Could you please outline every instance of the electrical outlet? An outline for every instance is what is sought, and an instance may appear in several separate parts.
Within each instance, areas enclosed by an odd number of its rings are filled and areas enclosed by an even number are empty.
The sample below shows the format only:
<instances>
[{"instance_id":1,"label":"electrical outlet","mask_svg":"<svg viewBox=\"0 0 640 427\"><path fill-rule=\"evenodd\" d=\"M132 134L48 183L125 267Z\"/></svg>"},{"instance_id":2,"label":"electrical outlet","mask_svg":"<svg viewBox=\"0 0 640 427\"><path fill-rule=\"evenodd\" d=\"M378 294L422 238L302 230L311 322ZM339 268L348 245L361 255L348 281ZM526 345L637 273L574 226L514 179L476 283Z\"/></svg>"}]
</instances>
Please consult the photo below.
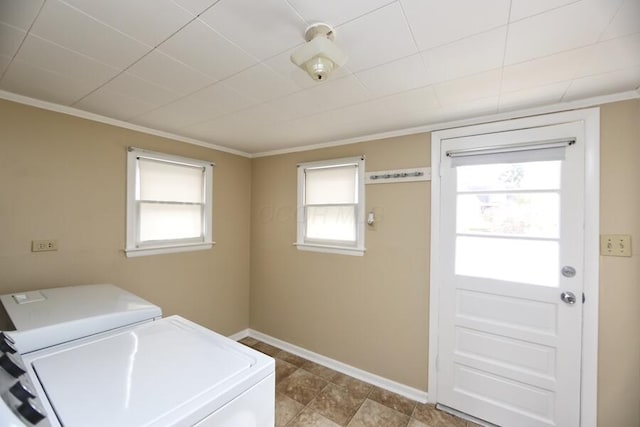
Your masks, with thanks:
<instances>
[{"instance_id":1,"label":"electrical outlet","mask_svg":"<svg viewBox=\"0 0 640 427\"><path fill-rule=\"evenodd\" d=\"M631 235L601 235L600 248L601 255L608 256L631 257Z\"/></svg>"},{"instance_id":2,"label":"electrical outlet","mask_svg":"<svg viewBox=\"0 0 640 427\"><path fill-rule=\"evenodd\" d=\"M58 240L33 240L31 250L32 252L53 251L58 251Z\"/></svg>"}]
</instances>

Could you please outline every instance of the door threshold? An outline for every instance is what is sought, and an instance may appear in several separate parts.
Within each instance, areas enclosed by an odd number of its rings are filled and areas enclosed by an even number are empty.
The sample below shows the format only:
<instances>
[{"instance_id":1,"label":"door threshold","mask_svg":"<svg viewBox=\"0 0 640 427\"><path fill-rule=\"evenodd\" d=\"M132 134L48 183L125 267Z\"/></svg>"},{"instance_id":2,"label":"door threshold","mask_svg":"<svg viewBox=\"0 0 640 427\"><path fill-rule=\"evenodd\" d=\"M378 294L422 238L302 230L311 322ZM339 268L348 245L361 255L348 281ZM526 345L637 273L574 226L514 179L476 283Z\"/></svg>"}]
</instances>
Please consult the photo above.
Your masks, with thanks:
<instances>
[{"instance_id":1,"label":"door threshold","mask_svg":"<svg viewBox=\"0 0 640 427\"><path fill-rule=\"evenodd\" d=\"M500 427L500 426L488 422L475 417L442 404L438 403L435 406L437 410L441 410L442 411L471 422L483 427Z\"/></svg>"}]
</instances>

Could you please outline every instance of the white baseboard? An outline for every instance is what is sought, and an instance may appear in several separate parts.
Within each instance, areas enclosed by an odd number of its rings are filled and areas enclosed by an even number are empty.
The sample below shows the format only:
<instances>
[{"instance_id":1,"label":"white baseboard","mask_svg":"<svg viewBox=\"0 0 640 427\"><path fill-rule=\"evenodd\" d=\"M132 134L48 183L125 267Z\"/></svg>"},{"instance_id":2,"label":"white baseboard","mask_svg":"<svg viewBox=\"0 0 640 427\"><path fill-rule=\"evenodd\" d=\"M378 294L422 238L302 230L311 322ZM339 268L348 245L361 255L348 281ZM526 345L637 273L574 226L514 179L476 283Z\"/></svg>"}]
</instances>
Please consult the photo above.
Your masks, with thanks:
<instances>
[{"instance_id":1,"label":"white baseboard","mask_svg":"<svg viewBox=\"0 0 640 427\"><path fill-rule=\"evenodd\" d=\"M247 329L248 336L279 348L329 368L392 392L422 403L427 403L427 393L423 391L394 381L360 369L289 343L252 329ZM244 331L234 334L234 336L240 336ZM243 338L247 335L243 335L239 339Z\"/></svg>"},{"instance_id":2,"label":"white baseboard","mask_svg":"<svg viewBox=\"0 0 640 427\"><path fill-rule=\"evenodd\" d=\"M229 336L227 337L235 341L238 341L250 335L250 329L247 328Z\"/></svg>"}]
</instances>

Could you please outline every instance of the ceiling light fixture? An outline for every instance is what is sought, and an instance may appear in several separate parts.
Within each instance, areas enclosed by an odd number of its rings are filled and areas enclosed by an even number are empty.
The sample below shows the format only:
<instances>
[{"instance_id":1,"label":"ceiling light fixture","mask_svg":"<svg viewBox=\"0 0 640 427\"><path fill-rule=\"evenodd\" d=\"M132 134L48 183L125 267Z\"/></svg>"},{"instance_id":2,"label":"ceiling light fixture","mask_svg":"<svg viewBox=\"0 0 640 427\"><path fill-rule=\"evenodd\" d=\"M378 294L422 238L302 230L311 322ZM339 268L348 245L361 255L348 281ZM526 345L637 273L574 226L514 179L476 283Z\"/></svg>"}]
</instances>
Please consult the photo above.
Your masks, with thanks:
<instances>
[{"instance_id":1,"label":"ceiling light fixture","mask_svg":"<svg viewBox=\"0 0 640 427\"><path fill-rule=\"evenodd\" d=\"M307 42L292 54L290 59L295 64L307 72L311 78L317 81L324 81L334 68L342 66L346 63L347 57L346 53L334 44L335 34L333 29L330 25L323 23L318 23L310 26L306 29L305 38Z\"/></svg>"}]
</instances>

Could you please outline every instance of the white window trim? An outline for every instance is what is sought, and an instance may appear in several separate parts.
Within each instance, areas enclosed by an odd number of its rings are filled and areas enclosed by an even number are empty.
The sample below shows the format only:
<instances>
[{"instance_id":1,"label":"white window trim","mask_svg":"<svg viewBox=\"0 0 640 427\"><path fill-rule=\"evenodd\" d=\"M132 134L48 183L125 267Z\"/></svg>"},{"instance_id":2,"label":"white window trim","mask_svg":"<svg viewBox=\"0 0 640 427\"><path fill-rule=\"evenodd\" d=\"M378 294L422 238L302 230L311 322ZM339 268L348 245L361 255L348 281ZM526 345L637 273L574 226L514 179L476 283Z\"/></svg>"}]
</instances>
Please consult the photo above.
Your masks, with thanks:
<instances>
[{"instance_id":1,"label":"white window trim","mask_svg":"<svg viewBox=\"0 0 640 427\"><path fill-rule=\"evenodd\" d=\"M126 235L126 243L125 252L127 257L135 257L211 249L215 243L212 239L212 200L213 168L215 164L210 162L173 155L129 147L127 157L127 196L126 205L127 212ZM205 231L203 241L193 242L192 239L177 240L173 242L160 242L156 244L146 244L140 247L137 242L138 219L135 196L136 183L137 161L139 157L199 166L205 168L205 190L204 225Z\"/></svg>"},{"instance_id":2,"label":"white window trim","mask_svg":"<svg viewBox=\"0 0 640 427\"><path fill-rule=\"evenodd\" d=\"M365 228L365 157L363 156L334 159L322 161L301 163L297 165L297 238L294 244L298 250L358 256L362 256L366 250L364 246ZM305 215L304 202L305 180L305 170L308 169L342 165L344 164L357 164L357 177L358 203L356 209L356 240L355 245L333 241L313 241L305 240Z\"/></svg>"}]
</instances>

